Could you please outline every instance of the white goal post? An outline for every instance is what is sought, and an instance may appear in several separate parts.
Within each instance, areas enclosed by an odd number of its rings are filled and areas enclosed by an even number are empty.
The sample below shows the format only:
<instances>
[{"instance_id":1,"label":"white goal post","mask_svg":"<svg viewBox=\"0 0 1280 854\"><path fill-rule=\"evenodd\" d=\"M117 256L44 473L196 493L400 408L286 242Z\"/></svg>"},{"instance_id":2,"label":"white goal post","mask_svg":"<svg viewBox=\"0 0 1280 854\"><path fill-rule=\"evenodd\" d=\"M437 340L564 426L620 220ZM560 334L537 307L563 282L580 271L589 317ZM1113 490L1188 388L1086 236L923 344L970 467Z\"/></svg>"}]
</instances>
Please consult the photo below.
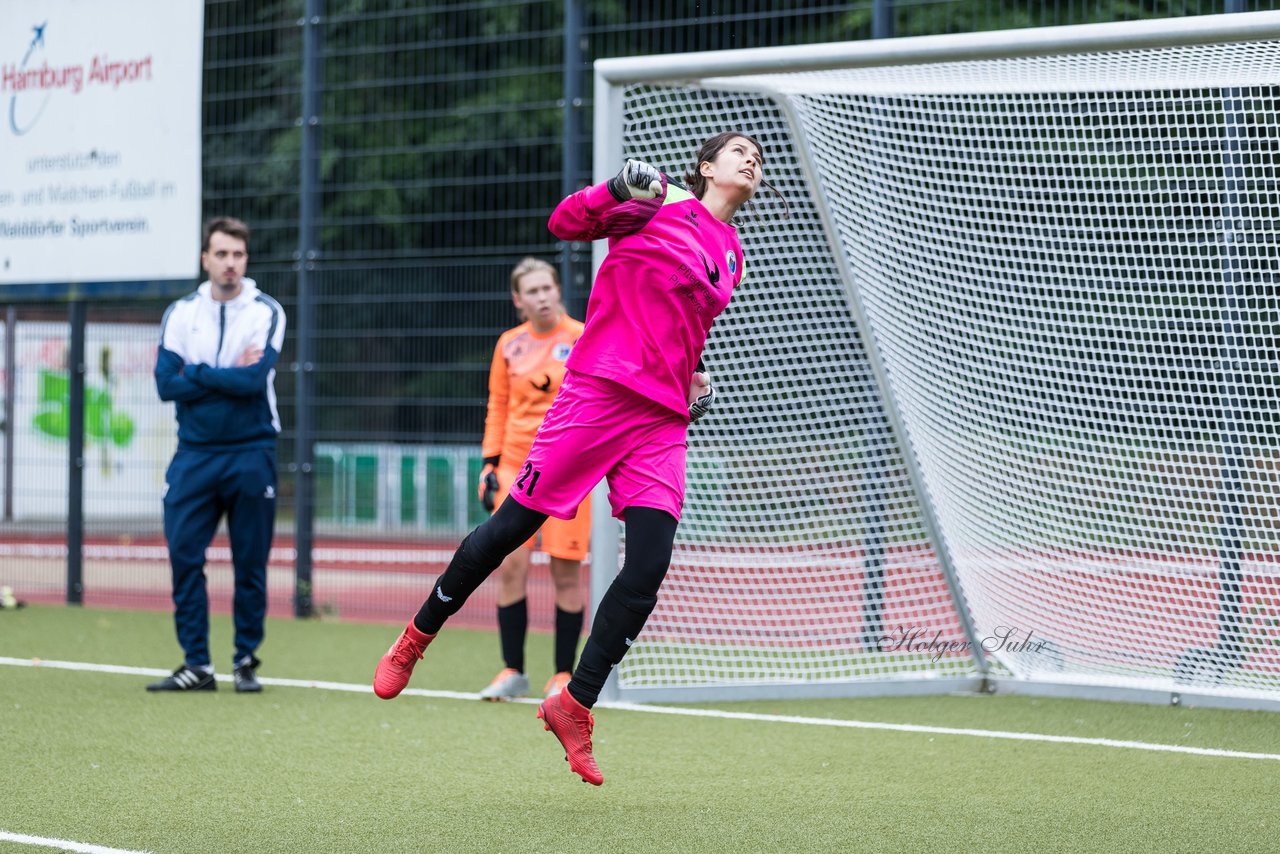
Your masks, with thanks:
<instances>
[{"instance_id":1,"label":"white goal post","mask_svg":"<svg viewBox=\"0 0 1280 854\"><path fill-rule=\"evenodd\" d=\"M746 278L712 331L704 358L717 386L716 409L690 429L687 500L671 568L649 623L606 687L605 700L642 702L991 690L1280 710L1280 14L1271 12L597 61L594 172L603 181L628 157L643 157L678 178L703 139L728 128L753 134L765 147L765 174L790 207L763 190L740 214ZM596 606L621 562L620 527L597 497L592 592Z\"/></svg>"}]
</instances>

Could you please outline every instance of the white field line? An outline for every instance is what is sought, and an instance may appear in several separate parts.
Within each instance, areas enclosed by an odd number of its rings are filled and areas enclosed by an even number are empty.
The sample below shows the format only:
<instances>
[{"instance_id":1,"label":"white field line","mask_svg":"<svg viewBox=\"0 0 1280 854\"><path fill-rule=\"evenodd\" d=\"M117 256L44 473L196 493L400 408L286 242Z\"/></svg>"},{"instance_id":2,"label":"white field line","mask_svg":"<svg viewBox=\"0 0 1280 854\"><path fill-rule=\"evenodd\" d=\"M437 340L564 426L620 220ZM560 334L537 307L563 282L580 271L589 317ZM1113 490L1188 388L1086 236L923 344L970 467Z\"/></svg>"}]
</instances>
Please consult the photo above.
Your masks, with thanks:
<instances>
[{"instance_id":1,"label":"white field line","mask_svg":"<svg viewBox=\"0 0 1280 854\"><path fill-rule=\"evenodd\" d=\"M1014 732L781 715L777 715L626 703L600 703L598 707L640 713L712 718L757 722L887 731L921 734L1078 745L1181 754L1218 758L1280 761L1280 754L1230 750L1101 738L1091 738L1020 732ZM168 676L169 670L76 662L0 657L0 665L50 668L140 676ZM268 677L259 677L260 683L283 687L306 688L364 694L372 693L371 685ZM478 700L478 694L472 693L406 688L401 695L471 701ZM217 675L220 682L232 682L230 675ZM514 701L532 704L540 702L537 698Z\"/></svg>"},{"instance_id":2,"label":"white field line","mask_svg":"<svg viewBox=\"0 0 1280 854\"><path fill-rule=\"evenodd\" d=\"M0 829L0 841L4 841L75 852L84 852L84 854L147 854L147 852L135 851L53 838L40 837L8 832Z\"/></svg>"}]
</instances>

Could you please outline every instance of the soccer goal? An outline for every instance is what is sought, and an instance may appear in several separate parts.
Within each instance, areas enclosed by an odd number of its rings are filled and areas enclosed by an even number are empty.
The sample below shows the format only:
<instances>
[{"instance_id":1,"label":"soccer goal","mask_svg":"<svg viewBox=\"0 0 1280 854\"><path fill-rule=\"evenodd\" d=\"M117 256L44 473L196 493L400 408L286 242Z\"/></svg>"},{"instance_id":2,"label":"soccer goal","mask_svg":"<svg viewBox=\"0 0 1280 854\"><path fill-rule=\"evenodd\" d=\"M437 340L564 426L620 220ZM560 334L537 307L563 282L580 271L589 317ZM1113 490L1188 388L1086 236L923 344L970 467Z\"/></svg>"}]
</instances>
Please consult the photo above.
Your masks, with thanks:
<instances>
[{"instance_id":1,"label":"soccer goal","mask_svg":"<svg viewBox=\"0 0 1280 854\"><path fill-rule=\"evenodd\" d=\"M1280 305L1277 164L1280 160L1280 13L1247 14L602 61L596 64L595 166L601 181L632 155L681 175L701 140L729 127L749 131L764 144L767 175L791 209L764 192L740 214L747 277L712 333L705 358L720 393L712 415L690 428L688 498L671 568L655 614L609 684L609 700L654 701L990 690L1280 709ZM618 567L620 527L598 506L593 595L601 595Z\"/></svg>"}]
</instances>

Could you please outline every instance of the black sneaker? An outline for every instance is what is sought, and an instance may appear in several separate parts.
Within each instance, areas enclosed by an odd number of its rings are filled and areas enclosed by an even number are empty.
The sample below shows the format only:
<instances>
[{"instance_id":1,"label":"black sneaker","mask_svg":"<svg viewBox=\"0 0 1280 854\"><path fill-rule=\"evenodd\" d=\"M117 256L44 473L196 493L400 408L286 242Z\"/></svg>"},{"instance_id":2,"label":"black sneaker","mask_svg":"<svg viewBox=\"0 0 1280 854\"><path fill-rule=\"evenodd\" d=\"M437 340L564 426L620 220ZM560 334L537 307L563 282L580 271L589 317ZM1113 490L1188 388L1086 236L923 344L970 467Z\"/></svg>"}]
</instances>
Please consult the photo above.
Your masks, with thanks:
<instances>
[{"instance_id":1,"label":"black sneaker","mask_svg":"<svg viewBox=\"0 0 1280 854\"><path fill-rule=\"evenodd\" d=\"M235 667L233 672L234 676L235 690L241 693L256 693L262 691L262 686L256 676L256 670L262 662L254 656L250 656L246 659L242 659L240 663Z\"/></svg>"},{"instance_id":2,"label":"black sneaker","mask_svg":"<svg viewBox=\"0 0 1280 854\"><path fill-rule=\"evenodd\" d=\"M151 692L166 691L215 691L217 687L213 670L206 671L192 668L184 664L178 668L168 677L163 680L148 685L146 690Z\"/></svg>"}]
</instances>

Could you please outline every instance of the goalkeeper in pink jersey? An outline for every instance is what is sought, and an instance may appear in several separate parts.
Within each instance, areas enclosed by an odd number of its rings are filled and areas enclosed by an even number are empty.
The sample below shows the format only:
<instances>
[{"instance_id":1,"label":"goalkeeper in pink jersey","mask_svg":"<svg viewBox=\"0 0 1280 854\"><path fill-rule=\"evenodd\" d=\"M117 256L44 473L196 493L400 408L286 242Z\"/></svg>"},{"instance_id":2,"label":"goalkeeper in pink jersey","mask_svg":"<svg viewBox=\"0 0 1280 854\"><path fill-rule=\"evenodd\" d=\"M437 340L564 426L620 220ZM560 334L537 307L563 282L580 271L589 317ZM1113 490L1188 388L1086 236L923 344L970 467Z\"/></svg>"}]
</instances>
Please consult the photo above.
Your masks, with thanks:
<instances>
[{"instance_id":1,"label":"goalkeeper in pink jersey","mask_svg":"<svg viewBox=\"0 0 1280 854\"><path fill-rule=\"evenodd\" d=\"M616 177L565 198L550 216L549 229L561 240L609 239L609 251L594 280L583 331L567 361L565 378L504 503L464 540L421 608L377 666L373 686L378 697L394 698L407 684L413 668L440 629L509 553L520 547L550 516L572 519L582 499L605 477L612 511L626 525L625 563L602 599L576 669L565 690L543 701L537 715L561 742L573 772L596 786L604 780L591 750L592 708L612 668L622 659L656 605L658 589L666 573L683 504L688 423L706 413L712 398L711 382L698 368L707 334L743 276L743 254L731 219L762 183L763 151L757 140L731 130L704 142L683 188L643 161L629 160Z\"/></svg>"}]
</instances>

